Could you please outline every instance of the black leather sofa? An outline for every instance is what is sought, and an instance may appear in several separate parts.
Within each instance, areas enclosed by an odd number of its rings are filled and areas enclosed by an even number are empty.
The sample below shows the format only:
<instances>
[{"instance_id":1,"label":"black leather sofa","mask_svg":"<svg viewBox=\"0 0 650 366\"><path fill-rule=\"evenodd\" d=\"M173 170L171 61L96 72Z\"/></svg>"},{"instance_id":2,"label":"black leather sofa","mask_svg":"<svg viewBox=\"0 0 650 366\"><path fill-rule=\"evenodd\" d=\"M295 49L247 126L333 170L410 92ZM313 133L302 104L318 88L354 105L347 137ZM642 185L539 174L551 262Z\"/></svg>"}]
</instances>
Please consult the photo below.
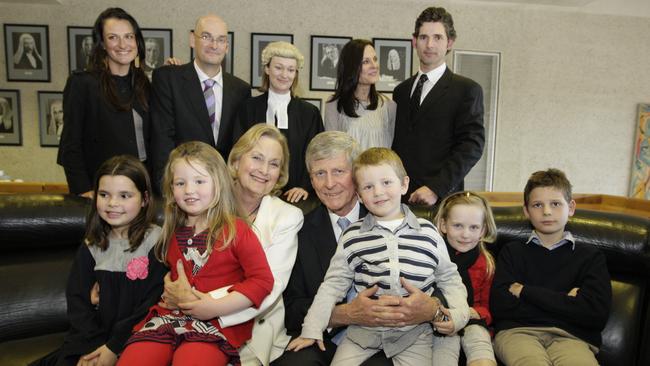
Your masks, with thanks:
<instances>
[{"instance_id":1,"label":"black leather sofa","mask_svg":"<svg viewBox=\"0 0 650 366\"><path fill-rule=\"evenodd\" d=\"M72 258L84 232L85 215L89 205L85 199L67 195L26 194L22 195L0 195L0 319L0 366L22 365L47 353L60 345L67 326L65 296L65 283ZM606 255L612 279L613 293L613 307L607 326L603 333L603 344L598 359L602 365L650 365L650 255L649 231L650 220L618 214L582 210L578 209L568 227L578 240L601 248ZM520 207L494 207L499 236L494 251L506 242L527 237L530 229ZM415 208L417 214L431 219L429 211ZM313 204L300 205L305 211Z\"/></svg>"}]
</instances>

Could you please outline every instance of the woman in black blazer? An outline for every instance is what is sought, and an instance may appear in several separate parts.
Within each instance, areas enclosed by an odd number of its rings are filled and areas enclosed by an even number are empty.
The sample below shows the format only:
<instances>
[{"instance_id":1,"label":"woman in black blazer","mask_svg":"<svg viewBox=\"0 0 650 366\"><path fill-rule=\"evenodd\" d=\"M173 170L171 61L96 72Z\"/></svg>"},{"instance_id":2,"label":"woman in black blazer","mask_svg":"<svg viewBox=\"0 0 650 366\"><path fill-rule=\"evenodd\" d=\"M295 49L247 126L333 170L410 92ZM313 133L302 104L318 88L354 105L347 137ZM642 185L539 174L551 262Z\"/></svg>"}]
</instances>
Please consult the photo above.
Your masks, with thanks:
<instances>
[{"instance_id":1,"label":"woman in black blazer","mask_svg":"<svg viewBox=\"0 0 650 366\"><path fill-rule=\"evenodd\" d=\"M150 90L150 83L139 64L145 53L143 36L137 23L133 17L120 8L108 8L100 14L95 23L92 34L94 43L87 71L75 71L67 80L63 96L64 121L57 161L64 169L70 192L91 198L93 177L98 167L107 159L115 155L128 154L138 157L142 161L146 161L149 130L148 102Z\"/></svg>"},{"instance_id":2,"label":"woman in black blazer","mask_svg":"<svg viewBox=\"0 0 650 366\"><path fill-rule=\"evenodd\" d=\"M287 138L290 152L289 171L289 180L283 193L289 202L295 202L308 197L308 192L312 191L308 172L305 165L305 153L307 146L313 137L324 130L320 111L313 105L297 97L298 74L304 63L304 57L295 46L287 42L271 42L262 52L262 63L264 67L264 71L261 89L263 94L245 101L241 111L238 123L235 127L235 141L254 124L261 123L274 124Z\"/></svg>"}]
</instances>

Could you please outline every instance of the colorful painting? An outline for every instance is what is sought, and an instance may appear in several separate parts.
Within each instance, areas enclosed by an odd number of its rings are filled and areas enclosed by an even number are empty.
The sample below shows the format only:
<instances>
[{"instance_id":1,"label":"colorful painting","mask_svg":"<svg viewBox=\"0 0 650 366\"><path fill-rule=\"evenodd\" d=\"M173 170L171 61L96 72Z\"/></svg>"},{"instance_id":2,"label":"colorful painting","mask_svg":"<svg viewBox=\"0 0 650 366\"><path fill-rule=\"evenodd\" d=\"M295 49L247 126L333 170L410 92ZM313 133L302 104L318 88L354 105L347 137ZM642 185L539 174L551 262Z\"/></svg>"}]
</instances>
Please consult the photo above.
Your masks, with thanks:
<instances>
[{"instance_id":1,"label":"colorful painting","mask_svg":"<svg viewBox=\"0 0 650 366\"><path fill-rule=\"evenodd\" d=\"M638 114L637 135L635 143L634 156L630 187L630 197L635 198L650 199L650 104L639 104Z\"/></svg>"}]
</instances>

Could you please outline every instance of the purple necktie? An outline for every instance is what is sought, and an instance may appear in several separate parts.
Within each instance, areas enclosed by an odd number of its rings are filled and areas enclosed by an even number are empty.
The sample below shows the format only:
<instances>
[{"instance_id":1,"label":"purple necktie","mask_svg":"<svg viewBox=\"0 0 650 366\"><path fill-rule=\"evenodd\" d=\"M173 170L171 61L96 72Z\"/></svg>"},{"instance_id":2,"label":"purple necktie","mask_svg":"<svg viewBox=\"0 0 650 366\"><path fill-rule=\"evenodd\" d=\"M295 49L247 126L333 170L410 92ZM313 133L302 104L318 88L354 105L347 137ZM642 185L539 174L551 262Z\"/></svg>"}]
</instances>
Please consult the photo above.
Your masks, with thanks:
<instances>
[{"instance_id":1,"label":"purple necktie","mask_svg":"<svg viewBox=\"0 0 650 366\"><path fill-rule=\"evenodd\" d=\"M208 79L204 81L204 96L209 116L209 118L213 131L218 131L218 125L216 119L216 101L214 92L213 87L216 81L212 79ZM216 132L215 134L215 144L216 142Z\"/></svg>"}]
</instances>

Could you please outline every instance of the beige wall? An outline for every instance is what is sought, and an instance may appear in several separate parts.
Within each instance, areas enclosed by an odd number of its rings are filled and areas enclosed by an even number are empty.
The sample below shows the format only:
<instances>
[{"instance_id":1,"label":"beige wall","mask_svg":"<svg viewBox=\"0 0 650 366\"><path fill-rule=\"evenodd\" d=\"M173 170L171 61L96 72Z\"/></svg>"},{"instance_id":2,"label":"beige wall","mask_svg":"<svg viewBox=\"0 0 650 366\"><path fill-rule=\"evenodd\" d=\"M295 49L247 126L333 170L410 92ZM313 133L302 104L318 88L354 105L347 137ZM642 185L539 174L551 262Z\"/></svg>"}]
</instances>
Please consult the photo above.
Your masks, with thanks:
<instances>
[{"instance_id":1,"label":"beige wall","mask_svg":"<svg viewBox=\"0 0 650 366\"><path fill-rule=\"evenodd\" d=\"M650 41L650 13L644 17L614 16L580 13L564 8L495 3L443 1L434 3L446 7L454 16L459 37L455 45L457 49L500 51L502 56L497 133L494 190L499 191L520 191L531 171L552 166L566 170L577 192L627 195L637 103L650 102ZM305 54L309 64L309 35L334 35L370 38L375 37L408 38L412 31L414 19L424 7L434 4L426 1L348 0L314 1L283 0L265 1L222 0L218 1L196 0L184 2L114 1L110 5L122 6L134 15L142 27L173 28L175 57L189 58L187 34L197 16L208 11L215 11L224 17L235 34L235 74L245 80L250 78L250 32L294 34L294 42ZM0 167L10 175L28 180L64 181L62 169L55 164L56 148L40 148L38 135L37 90L62 91L67 75L67 54L66 25L90 25L108 2L95 0L61 0L59 5L23 5L11 3L0 4L0 23L49 24L52 61L52 83L6 83L4 47L0 48L0 89L20 89L23 120L23 147L0 147ZM306 97L327 98L327 93L309 91L308 70L304 70L301 83ZM193 4L185 10L183 4Z\"/></svg>"}]
</instances>

